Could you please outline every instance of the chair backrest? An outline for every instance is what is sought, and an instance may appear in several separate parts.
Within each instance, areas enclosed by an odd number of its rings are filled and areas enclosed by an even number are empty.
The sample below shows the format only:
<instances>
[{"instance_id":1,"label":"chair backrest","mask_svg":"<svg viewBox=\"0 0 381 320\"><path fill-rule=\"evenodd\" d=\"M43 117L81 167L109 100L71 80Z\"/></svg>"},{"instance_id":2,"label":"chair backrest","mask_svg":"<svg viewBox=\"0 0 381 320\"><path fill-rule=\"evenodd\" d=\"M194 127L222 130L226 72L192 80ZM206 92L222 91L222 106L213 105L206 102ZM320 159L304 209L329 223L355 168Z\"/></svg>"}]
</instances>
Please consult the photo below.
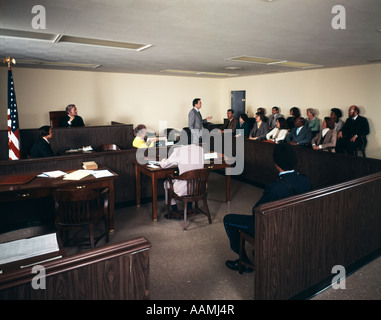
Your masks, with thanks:
<instances>
[{"instance_id":1,"label":"chair backrest","mask_svg":"<svg viewBox=\"0 0 381 320\"><path fill-rule=\"evenodd\" d=\"M173 176L174 179L179 180L183 180L187 181L187 195L184 197L190 197L188 198L197 197L202 197L206 195L207 191L207 186L209 174L209 169L205 168L207 169L200 169L188 171L178 176Z\"/></svg>"},{"instance_id":2,"label":"chair backrest","mask_svg":"<svg viewBox=\"0 0 381 320\"><path fill-rule=\"evenodd\" d=\"M66 111L50 111L49 113L50 125L52 128L56 128L59 127L60 118L61 118L67 114Z\"/></svg>"},{"instance_id":3,"label":"chair backrest","mask_svg":"<svg viewBox=\"0 0 381 320\"><path fill-rule=\"evenodd\" d=\"M56 224L66 225L69 224L81 224L90 222L92 218L100 216L105 213L105 207L109 203L104 201L104 197L109 190L107 189L101 191L88 188L76 189L71 189L56 189L54 193Z\"/></svg>"},{"instance_id":4,"label":"chair backrest","mask_svg":"<svg viewBox=\"0 0 381 320\"><path fill-rule=\"evenodd\" d=\"M98 151L116 151L121 150L120 147L115 144L104 144L99 146L95 149Z\"/></svg>"}]
</instances>

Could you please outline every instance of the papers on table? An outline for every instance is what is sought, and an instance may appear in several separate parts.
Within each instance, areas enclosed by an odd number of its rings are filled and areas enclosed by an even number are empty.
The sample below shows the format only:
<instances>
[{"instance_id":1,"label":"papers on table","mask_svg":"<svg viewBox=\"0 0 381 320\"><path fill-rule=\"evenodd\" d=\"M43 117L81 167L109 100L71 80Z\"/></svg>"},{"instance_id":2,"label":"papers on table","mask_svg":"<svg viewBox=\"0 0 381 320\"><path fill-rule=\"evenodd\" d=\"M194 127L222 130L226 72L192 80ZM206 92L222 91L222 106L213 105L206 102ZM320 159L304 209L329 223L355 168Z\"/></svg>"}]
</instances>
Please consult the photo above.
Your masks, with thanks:
<instances>
[{"instance_id":1,"label":"papers on table","mask_svg":"<svg viewBox=\"0 0 381 320\"><path fill-rule=\"evenodd\" d=\"M39 175L38 176L38 177L42 177L55 178L65 175L66 173L62 171L58 170L54 171L44 172Z\"/></svg>"},{"instance_id":2,"label":"papers on table","mask_svg":"<svg viewBox=\"0 0 381 320\"><path fill-rule=\"evenodd\" d=\"M160 168L160 161L159 161L149 160L151 161L147 161L147 167L155 169L158 168Z\"/></svg>"},{"instance_id":3,"label":"papers on table","mask_svg":"<svg viewBox=\"0 0 381 320\"><path fill-rule=\"evenodd\" d=\"M45 254L59 251L59 248L56 235L55 233L51 233L46 235L35 237L28 239L23 239L0 244L0 265L37 256Z\"/></svg>"},{"instance_id":4,"label":"papers on table","mask_svg":"<svg viewBox=\"0 0 381 320\"><path fill-rule=\"evenodd\" d=\"M79 180L89 175L93 175L96 178L100 178L112 176L114 175L108 170L94 170L80 169L70 173L66 173L62 171L58 170L54 171L46 172L41 173L38 177L56 178L59 177L64 176L63 179L66 180Z\"/></svg>"},{"instance_id":5,"label":"papers on table","mask_svg":"<svg viewBox=\"0 0 381 320\"><path fill-rule=\"evenodd\" d=\"M95 171L91 174L96 178L101 178L106 177L113 176L113 175L110 171L106 170L99 170Z\"/></svg>"},{"instance_id":6,"label":"papers on table","mask_svg":"<svg viewBox=\"0 0 381 320\"><path fill-rule=\"evenodd\" d=\"M65 175L63 179L66 180L79 180L93 173L95 171L93 170L88 170L80 169Z\"/></svg>"},{"instance_id":7,"label":"papers on table","mask_svg":"<svg viewBox=\"0 0 381 320\"><path fill-rule=\"evenodd\" d=\"M204 160L215 159L219 158L218 157L217 152L212 152L210 153L204 153Z\"/></svg>"}]
</instances>

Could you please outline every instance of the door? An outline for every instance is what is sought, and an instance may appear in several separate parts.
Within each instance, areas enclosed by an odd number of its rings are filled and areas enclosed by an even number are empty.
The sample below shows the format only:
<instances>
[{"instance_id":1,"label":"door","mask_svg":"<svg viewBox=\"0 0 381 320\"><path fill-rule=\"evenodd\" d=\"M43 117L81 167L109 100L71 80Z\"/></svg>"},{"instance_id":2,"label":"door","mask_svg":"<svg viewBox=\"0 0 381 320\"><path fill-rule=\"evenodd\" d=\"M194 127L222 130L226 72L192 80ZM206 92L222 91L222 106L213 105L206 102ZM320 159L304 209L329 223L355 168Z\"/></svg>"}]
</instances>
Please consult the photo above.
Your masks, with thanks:
<instances>
[{"instance_id":1,"label":"door","mask_svg":"<svg viewBox=\"0 0 381 320\"><path fill-rule=\"evenodd\" d=\"M246 100L245 98L246 92L244 91L231 91L231 104L232 108L234 111L234 116L235 118L239 118L239 115L246 112L245 109L245 104Z\"/></svg>"}]
</instances>

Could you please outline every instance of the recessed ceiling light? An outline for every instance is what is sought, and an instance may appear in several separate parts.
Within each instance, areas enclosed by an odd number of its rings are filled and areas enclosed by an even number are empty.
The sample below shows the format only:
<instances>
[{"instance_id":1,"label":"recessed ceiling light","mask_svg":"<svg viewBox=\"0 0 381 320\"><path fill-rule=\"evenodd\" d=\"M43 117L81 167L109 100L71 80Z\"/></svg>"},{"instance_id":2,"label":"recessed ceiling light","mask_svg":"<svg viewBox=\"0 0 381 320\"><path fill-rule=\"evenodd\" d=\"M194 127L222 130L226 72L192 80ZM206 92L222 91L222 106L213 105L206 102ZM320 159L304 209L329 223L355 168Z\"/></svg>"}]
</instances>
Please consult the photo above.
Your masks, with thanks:
<instances>
[{"instance_id":1,"label":"recessed ceiling light","mask_svg":"<svg viewBox=\"0 0 381 320\"><path fill-rule=\"evenodd\" d=\"M165 70L163 70L159 72L166 73L187 74L190 75L202 75L211 76L228 77L237 76L237 74L223 73L206 72L200 71L181 70L169 69Z\"/></svg>"},{"instance_id":2,"label":"recessed ceiling light","mask_svg":"<svg viewBox=\"0 0 381 320\"><path fill-rule=\"evenodd\" d=\"M78 37L74 36L63 35L55 42L60 43L73 43L87 45L100 46L118 48L141 51L153 45L147 44L143 44L123 42L106 40L89 38Z\"/></svg>"},{"instance_id":3,"label":"recessed ceiling light","mask_svg":"<svg viewBox=\"0 0 381 320\"><path fill-rule=\"evenodd\" d=\"M152 46L151 44L144 44L124 42L107 40L100 39L86 38L67 35L45 33L25 31L18 30L4 29L0 29L0 36L12 38L18 38L32 40L38 40L47 41L55 43L73 43L77 44L97 46L117 48L133 50L137 51L141 51L148 48Z\"/></svg>"},{"instance_id":4,"label":"recessed ceiling light","mask_svg":"<svg viewBox=\"0 0 381 320\"><path fill-rule=\"evenodd\" d=\"M94 69L99 67L102 65L90 64L77 63L65 62L43 61L41 60L23 60L17 59L17 63L19 64L32 65L53 66L60 67L73 67L88 68L92 68Z\"/></svg>"},{"instance_id":5,"label":"recessed ceiling light","mask_svg":"<svg viewBox=\"0 0 381 320\"><path fill-rule=\"evenodd\" d=\"M225 70L242 70L242 68L241 67L229 66L230 67L225 67Z\"/></svg>"}]
</instances>

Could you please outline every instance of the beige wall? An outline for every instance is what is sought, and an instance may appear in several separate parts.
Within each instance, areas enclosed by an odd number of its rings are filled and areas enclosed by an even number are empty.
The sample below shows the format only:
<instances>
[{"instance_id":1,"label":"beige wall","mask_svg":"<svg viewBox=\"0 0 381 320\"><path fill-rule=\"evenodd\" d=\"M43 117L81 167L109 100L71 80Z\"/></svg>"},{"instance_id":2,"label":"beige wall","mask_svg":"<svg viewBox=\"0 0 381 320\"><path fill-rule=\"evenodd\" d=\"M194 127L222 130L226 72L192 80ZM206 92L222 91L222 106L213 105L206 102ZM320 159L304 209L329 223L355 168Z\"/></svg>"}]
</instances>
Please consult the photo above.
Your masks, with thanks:
<instances>
[{"instance_id":1,"label":"beige wall","mask_svg":"<svg viewBox=\"0 0 381 320\"><path fill-rule=\"evenodd\" d=\"M198 97L203 101L202 113L204 117L213 115L212 123L221 123L231 102L230 94L231 90L246 90L246 107L252 117L257 107L264 107L269 115L272 106L276 105L280 107L283 114L288 117L290 107L296 106L300 108L304 117L306 108L310 107L318 109L320 119L328 115L331 107L341 108L344 114L343 120L347 119L347 108L354 103L359 106L363 116L368 118L371 130L367 152L369 157L381 159L381 128L376 126L376 119L381 119L381 63L373 65L272 74L238 78L220 79L205 79L186 77L140 75L83 71L70 71L27 69L14 67L13 72L21 128L35 128L48 123L48 111L53 110L60 110L70 103L76 104L87 125L98 125L109 124L112 120L136 125L143 122L154 131L159 132L160 121L167 121L168 127L181 128L187 125L187 117L193 98ZM0 122L0 129L6 129L7 101L7 70L3 66L0 70L0 118L5 120Z\"/></svg>"},{"instance_id":2,"label":"beige wall","mask_svg":"<svg viewBox=\"0 0 381 320\"><path fill-rule=\"evenodd\" d=\"M103 125L115 121L135 124L143 123L158 133L160 121L167 121L167 126L181 129L187 125L187 115L192 106L193 99L197 97L202 98L203 106L201 110L203 116L213 115L213 120L219 123L223 121L226 111L220 113L221 105L221 80L183 77L141 75L82 71L67 71L18 68L14 67L13 71L19 116L20 128L36 128L49 123L48 112L52 110L64 110L67 104L73 103L77 105L79 113L83 118L86 125ZM0 111L3 116L1 118L6 119L7 109L6 90L7 82L7 73L6 68L1 68L0 85L4 94L0 99L1 104ZM1 129L7 129L6 120L1 122Z\"/></svg>"},{"instance_id":3,"label":"beige wall","mask_svg":"<svg viewBox=\"0 0 381 320\"><path fill-rule=\"evenodd\" d=\"M347 120L347 109L354 104L359 106L361 115L367 117L370 127L370 133L368 137L367 156L369 157L381 159L381 128L378 124L381 118L381 64L372 65L326 69L263 75L229 79L223 82L223 89L224 101L230 101L230 92L234 90L246 90L246 110L249 111L249 116L253 116L258 107L264 107L270 115L272 106L278 106L284 116L288 117L290 107L300 107L302 116L306 117L306 109L310 107L318 110L318 118L322 119L330 114L330 108L337 107L343 111L343 120Z\"/></svg>"}]
</instances>

